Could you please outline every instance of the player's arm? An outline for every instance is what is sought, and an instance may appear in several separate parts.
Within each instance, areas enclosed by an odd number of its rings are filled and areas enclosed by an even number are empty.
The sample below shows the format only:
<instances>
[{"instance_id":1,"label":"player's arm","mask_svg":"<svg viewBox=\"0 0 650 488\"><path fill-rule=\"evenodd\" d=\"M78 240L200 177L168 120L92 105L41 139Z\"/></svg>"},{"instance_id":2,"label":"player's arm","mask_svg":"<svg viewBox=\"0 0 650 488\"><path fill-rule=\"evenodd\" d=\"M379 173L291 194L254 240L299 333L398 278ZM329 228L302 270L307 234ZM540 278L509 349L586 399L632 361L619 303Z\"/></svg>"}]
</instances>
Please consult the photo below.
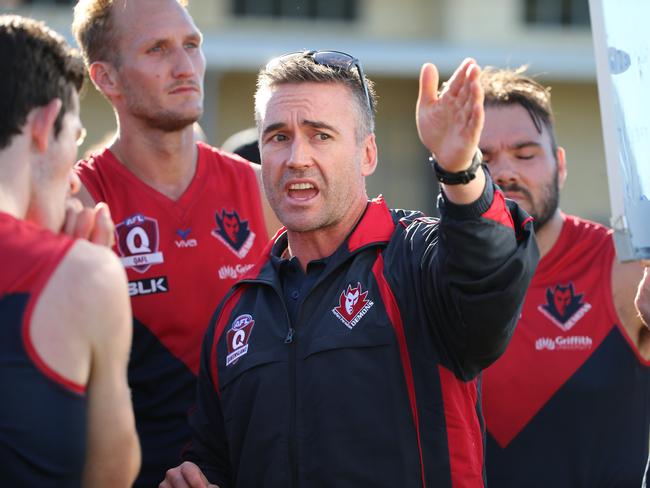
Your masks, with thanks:
<instances>
[{"instance_id":1,"label":"player's arm","mask_svg":"<svg viewBox=\"0 0 650 488\"><path fill-rule=\"evenodd\" d=\"M638 262L621 263L615 259L612 270L612 290L614 302L618 316L622 322L622 324L643 358L650 361L650 332L644 324L635 306L635 298L639 290L640 283L644 276L644 269L642 264Z\"/></svg>"},{"instance_id":2,"label":"player's arm","mask_svg":"<svg viewBox=\"0 0 650 488\"><path fill-rule=\"evenodd\" d=\"M127 367L132 336L131 311L125 272L116 256L108 249L79 240L69 254L77 276L69 281L74 284L74 309L70 312L72 325L85 336L90 349L90 368L87 387L87 444L83 486L96 488L107 487L130 487L140 467L140 450L136 432L130 392L127 382Z\"/></svg>"},{"instance_id":3,"label":"player's arm","mask_svg":"<svg viewBox=\"0 0 650 488\"><path fill-rule=\"evenodd\" d=\"M269 238L273 237L278 230L282 227L282 225L269 203L264 191L261 173L261 165L250 163L251 167L255 173L262 202L265 222L268 235Z\"/></svg>"}]
</instances>

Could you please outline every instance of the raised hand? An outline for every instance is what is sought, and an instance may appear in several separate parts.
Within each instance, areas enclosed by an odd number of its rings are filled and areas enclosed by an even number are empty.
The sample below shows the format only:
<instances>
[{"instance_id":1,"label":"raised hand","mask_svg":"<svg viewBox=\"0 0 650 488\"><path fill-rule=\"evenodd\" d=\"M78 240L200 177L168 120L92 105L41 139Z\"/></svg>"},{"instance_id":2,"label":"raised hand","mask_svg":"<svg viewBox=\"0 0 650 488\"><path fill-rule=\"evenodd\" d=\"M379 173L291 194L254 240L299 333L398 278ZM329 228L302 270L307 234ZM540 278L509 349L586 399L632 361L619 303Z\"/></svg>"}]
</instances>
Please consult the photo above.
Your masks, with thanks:
<instances>
[{"instance_id":1,"label":"raised hand","mask_svg":"<svg viewBox=\"0 0 650 488\"><path fill-rule=\"evenodd\" d=\"M186 461L177 467L167 471L165 479L160 483L159 488L220 488L216 485L210 484L201 471L199 467L192 463Z\"/></svg>"},{"instance_id":2,"label":"raised hand","mask_svg":"<svg viewBox=\"0 0 650 488\"><path fill-rule=\"evenodd\" d=\"M111 247L114 242L114 226L107 204L102 202L96 204L94 208L84 207L78 199L74 198L68 198L65 219L63 226L62 232L72 237L84 239L96 244Z\"/></svg>"},{"instance_id":3,"label":"raised hand","mask_svg":"<svg viewBox=\"0 0 650 488\"><path fill-rule=\"evenodd\" d=\"M483 91L479 83L480 68L473 59L467 58L459 66L440 92L438 92L439 75L436 66L430 63L423 65L420 76L419 93L416 110L416 118L418 133L422 142L437 159L441 167L450 172L462 171L469 166L477 148L484 120Z\"/></svg>"}]
</instances>

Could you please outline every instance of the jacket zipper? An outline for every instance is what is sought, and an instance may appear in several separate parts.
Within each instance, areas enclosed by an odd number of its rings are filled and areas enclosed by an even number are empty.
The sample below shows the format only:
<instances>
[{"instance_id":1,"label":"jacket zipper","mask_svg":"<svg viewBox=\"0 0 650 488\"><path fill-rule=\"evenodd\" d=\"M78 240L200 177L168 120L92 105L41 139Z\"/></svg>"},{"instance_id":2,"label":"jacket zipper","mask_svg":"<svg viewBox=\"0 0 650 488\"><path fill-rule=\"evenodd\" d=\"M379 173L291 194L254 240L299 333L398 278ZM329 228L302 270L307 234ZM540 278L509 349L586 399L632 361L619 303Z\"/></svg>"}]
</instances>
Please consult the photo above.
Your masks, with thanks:
<instances>
[{"instance_id":1,"label":"jacket zipper","mask_svg":"<svg viewBox=\"0 0 650 488\"><path fill-rule=\"evenodd\" d=\"M296 347L294 339L295 330L290 326L284 342L288 345L289 349L289 436L289 440L288 444L289 452L289 464L291 475L291 486L295 488L298 486L297 451L296 428Z\"/></svg>"}]
</instances>

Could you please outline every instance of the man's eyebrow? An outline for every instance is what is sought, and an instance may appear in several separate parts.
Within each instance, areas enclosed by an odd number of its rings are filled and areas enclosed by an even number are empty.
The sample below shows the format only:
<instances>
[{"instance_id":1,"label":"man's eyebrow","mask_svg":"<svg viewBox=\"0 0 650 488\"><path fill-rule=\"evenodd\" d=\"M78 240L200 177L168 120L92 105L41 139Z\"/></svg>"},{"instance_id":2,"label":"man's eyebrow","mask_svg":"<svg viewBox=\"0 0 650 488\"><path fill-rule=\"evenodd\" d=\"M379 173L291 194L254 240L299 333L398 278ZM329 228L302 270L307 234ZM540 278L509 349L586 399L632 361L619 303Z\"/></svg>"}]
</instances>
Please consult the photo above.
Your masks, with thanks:
<instances>
[{"instance_id":1,"label":"man's eyebrow","mask_svg":"<svg viewBox=\"0 0 650 488\"><path fill-rule=\"evenodd\" d=\"M541 147L541 144L535 141L522 141L517 143L516 143L511 146L514 149L522 149L530 147Z\"/></svg>"},{"instance_id":2,"label":"man's eyebrow","mask_svg":"<svg viewBox=\"0 0 650 488\"><path fill-rule=\"evenodd\" d=\"M136 44L151 45L166 44L172 41L172 37L163 34L157 37L147 37L145 33L144 35L134 37L134 43ZM184 42L189 40L198 42L199 44L202 43L203 35L198 31L189 31L183 38Z\"/></svg>"},{"instance_id":3,"label":"man's eyebrow","mask_svg":"<svg viewBox=\"0 0 650 488\"><path fill-rule=\"evenodd\" d=\"M273 132L280 129L285 128L287 124L286 124L282 122L279 122L271 124L270 125L264 128L262 132L262 136L266 136L268 133Z\"/></svg>"},{"instance_id":4,"label":"man's eyebrow","mask_svg":"<svg viewBox=\"0 0 650 488\"><path fill-rule=\"evenodd\" d=\"M306 120L301 121L301 125L308 126L317 129L325 129L338 134L340 133L336 128L324 122L305 119ZM283 122L277 122L270 125L264 128L262 132L262 136L265 136L269 133L281 129L286 128L287 124Z\"/></svg>"},{"instance_id":5,"label":"man's eyebrow","mask_svg":"<svg viewBox=\"0 0 650 488\"><path fill-rule=\"evenodd\" d=\"M305 125L318 129L326 129L335 133L338 134L340 133L336 128L324 122L308 120L303 120L300 125Z\"/></svg>"},{"instance_id":6,"label":"man's eyebrow","mask_svg":"<svg viewBox=\"0 0 650 488\"><path fill-rule=\"evenodd\" d=\"M508 149L512 149L516 150L528 148L537 148L541 147L541 143L534 141L527 140L521 141L515 143L508 146ZM491 153L495 150L493 146L485 145L478 148L484 153Z\"/></svg>"},{"instance_id":7,"label":"man's eyebrow","mask_svg":"<svg viewBox=\"0 0 650 488\"><path fill-rule=\"evenodd\" d=\"M197 31L194 31L185 36L186 41L187 40L192 40L197 41L201 43L203 39L203 37L201 33Z\"/></svg>"}]
</instances>

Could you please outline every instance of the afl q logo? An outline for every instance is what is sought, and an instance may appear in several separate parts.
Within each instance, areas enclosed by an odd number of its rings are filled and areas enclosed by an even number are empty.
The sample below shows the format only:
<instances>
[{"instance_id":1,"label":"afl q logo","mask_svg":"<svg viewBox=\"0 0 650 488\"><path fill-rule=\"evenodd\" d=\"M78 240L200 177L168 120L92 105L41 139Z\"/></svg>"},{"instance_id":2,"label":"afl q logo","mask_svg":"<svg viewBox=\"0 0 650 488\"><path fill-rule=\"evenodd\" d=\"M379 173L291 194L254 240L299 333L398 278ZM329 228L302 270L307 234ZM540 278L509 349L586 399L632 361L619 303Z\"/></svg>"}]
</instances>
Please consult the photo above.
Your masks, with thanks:
<instances>
[{"instance_id":1,"label":"afl q logo","mask_svg":"<svg viewBox=\"0 0 650 488\"><path fill-rule=\"evenodd\" d=\"M140 273L147 271L152 265L164 263L163 253L158 250L159 242L159 230L157 220L140 214L136 214L117 224L115 228L116 240L116 246L125 267L130 268Z\"/></svg>"},{"instance_id":2,"label":"afl q logo","mask_svg":"<svg viewBox=\"0 0 650 488\"><path fill-rule=\"evenodd\" d=\"M226 335L227 349L228 353L226 359L226 367L236 363L240 357L248 353L249 344L248 344L255 321L250 314L244 314L237 317L232 324Z\"/></svg>"}]
</instances>

